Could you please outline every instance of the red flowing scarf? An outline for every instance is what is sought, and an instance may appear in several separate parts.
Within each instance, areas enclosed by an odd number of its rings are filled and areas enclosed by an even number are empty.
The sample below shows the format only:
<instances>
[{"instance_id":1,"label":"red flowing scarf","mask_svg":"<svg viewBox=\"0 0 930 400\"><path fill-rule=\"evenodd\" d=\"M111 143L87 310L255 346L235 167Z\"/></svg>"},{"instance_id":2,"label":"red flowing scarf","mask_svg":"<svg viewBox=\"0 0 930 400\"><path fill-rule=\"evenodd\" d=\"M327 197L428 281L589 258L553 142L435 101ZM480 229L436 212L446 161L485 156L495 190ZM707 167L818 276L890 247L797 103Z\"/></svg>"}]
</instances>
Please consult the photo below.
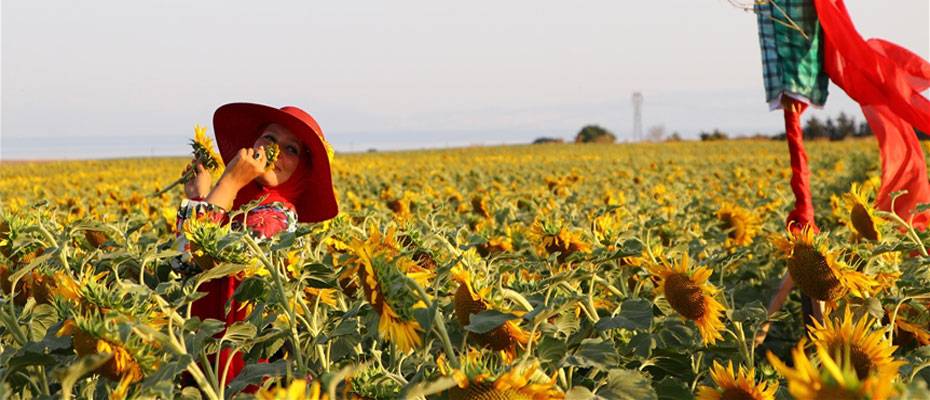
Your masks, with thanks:
<instances>
[{"instance_id":1,"label":"red flowing scarf","mask_svg":"<svg viewBox=\"0 0 930 400\"><path fill-rule=\"evenodd\" d=\"M824 52L825 68L831 80L859 104L879 143L882 166L882 185L877 196L877 208L891 211L891 193L907 189L908 194L898 197L894 202L894 212L907 220L918 203L930 203L930 189L923 152L915 134L914 127L930 134L930 101L919 93L930 87L930 63L904 48L880 39L865 40L857 31L842 0L813 0L825 35ZM929 220L927 212L914 216L914 225L925 229Z\"/></svg>"}]
</instances>

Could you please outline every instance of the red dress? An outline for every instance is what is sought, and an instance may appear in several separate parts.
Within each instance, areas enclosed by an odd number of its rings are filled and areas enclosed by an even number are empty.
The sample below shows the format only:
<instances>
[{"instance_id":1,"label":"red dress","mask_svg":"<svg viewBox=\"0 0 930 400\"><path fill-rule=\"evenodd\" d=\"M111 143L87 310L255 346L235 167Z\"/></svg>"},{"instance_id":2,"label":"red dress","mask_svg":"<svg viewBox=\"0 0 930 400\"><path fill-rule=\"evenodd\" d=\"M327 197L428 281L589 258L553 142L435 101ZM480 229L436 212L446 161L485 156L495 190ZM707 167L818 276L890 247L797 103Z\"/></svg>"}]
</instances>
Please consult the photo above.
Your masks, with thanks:
<instances>
[{"instance_id":1,"label":"red dress","mask_svg":"<svg viewBox=\"0 0 930 400\"><path fill-rule=\"evenodd\" d=\"M248 317L244 308L233 299L233 295L240 281L234 277L226 277L206 282L198 290L209 294L192 304L192 315L204 319L224 320L227 327ZM259 206L249 211L244 224L247 233L259 242L284 231L293 232L297 226L297 218L293 205L283 202L275 202ZM193 200L184 200L179 208L177 218L177 232L183 232L183 225L186 220L193 217L207 217L217 222L228 222L227 212L219 207L203 201ZM244 366L242 354L237 352L230 360L229 349L222 349L220 355L222 369L227 361L231 362L226 378L227 385L237 376ZM173 267L178 272L186 276L191 276L201 272L200 268L190 260L189 243L181 237L184 254ZM232 222L232 228L238 230L244 229L240 217ZM228 302L230 313L224 312Z\"/></svg>"}]
</instances>

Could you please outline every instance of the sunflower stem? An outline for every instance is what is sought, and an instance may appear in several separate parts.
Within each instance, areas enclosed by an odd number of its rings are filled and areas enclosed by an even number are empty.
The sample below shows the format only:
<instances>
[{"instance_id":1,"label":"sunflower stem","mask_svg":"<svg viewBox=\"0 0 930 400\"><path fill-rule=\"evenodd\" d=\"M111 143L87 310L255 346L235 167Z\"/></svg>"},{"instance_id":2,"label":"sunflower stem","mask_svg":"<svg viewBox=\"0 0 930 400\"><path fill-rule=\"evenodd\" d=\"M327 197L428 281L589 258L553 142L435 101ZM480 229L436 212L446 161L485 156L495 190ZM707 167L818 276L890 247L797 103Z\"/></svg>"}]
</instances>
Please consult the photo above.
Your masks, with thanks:
<instances>
[{"instance_id":1,"label":"sunflower stem","mask_svg":"<svg viewBox=\"0 0 930 400\"><path fill-rule=\"evenodd\" d=\"M878 215L892 220L905 228L907 232L907 236L917 245L920 252L923 257L927 257L930 256L926 248L920 239L913 226L902 218L895 212L880 211L876 211ZM892 197L891 202L890 209L895 211L895 201L899 196L907 193L908 192L903 190L901 194ZM913 219L913 214L910 218Z\"/></svg>"},{"instance_id":2,"label":"sunflower stem","mask_svg":"<svg viewBox=\"0 0 930 400\"><path fill-rule=\"evenodd\" d=\"M605 287L609 291L614 295L621 298L625 298L625 294L620 290L614 286L609 282L598 275L594 273L593 277L595 282L599 283Z\"/></svg>"},{"instance_id":3,"label":"sunflower stem","mask_svg":"<svg viewBox=\"0 0 930 400\"><path fill-rule=\"evenodd\" d=\"M181 183L185 183L193 177L193 168L187 168L180 178L173 182L168 185L162 189L157 191L150 196L152 197L157 197L170 190Z\"/></svg>"},{"instance_id":4,"label":"sunflower stem","mask_svg":"<svg viewBox=\"0 0 930 400\"><path fill-rule=\"evenodd\" d=\"M461 367L457 356L454 351L443 320L440 313L436 312L434 314L434 325L444 349L447 357L452 365L452 367L457 369ZM409 285L415 289L428 308L432 308L433 304L426 292L425 289L412 279L406 279Z\"/></svg>"},{"instance_id":5,"label":"sunflower stem","mask_svg":"<svg viewBox=\"0 0 930 400\"><path fill-rule=\"evenodd\" d=\"M514 302L518 304L528 312L533 310L532 306L526 298L519 293L510 289L505 288L501 287L500 290L503 297Z\"/></svg>"},{"instance_id":6,"label":"sunflower stem","mask_svg":"<svg viewBox=\"0 0 930 400\"><path fill-rule=\"evenodd\" d=\"M592 277L589 282L589 287L586 299L587 306L589 307L592 315L592 321L596 324L599 320L599 316L597 313L596 307L594 303L594 293L596 285L595 286L596 280L592 273Z\"/></svg>"},{"instance_id":7,"label":"sunflower stem","mask_svg":"<svg viewBox=\"0 0 930 400\"><path fill-rule=\"evenodd\" d=\"M176 318L182 327L184 319L160 296L153 296L155 303L169 319L168 332L169 332L167 344L176 354L189 354L183 341L178 340L172 325ZM215 385L211 385L207 380L204 373L200 368L197 363L192 360L186 367L186 370L193 378L209 400L220 400L220 397L216 394ZM200 356L205 356L202 352ZM209 365L208 362L203 365Z\"/></svg>"},{"instance_id":8,"label":"sunflower stem","mask_svg":"<svg viewBox=\"0 0 930 400\"><path fill-rule=\"evenodd\" d=\"M251 236L247 235L243 235L243 239L260 260L271 272L273 280L275 284L278 299L288 316L288 324L290 329L292 345L295 350L294 354L298 369L301 374L305 373L307 370L300 347L299 336L296 327L296 322L294 310L289 306L285 289L278 270L274 264L267 258L261 249Z\"/></svg>"}]
</instances>

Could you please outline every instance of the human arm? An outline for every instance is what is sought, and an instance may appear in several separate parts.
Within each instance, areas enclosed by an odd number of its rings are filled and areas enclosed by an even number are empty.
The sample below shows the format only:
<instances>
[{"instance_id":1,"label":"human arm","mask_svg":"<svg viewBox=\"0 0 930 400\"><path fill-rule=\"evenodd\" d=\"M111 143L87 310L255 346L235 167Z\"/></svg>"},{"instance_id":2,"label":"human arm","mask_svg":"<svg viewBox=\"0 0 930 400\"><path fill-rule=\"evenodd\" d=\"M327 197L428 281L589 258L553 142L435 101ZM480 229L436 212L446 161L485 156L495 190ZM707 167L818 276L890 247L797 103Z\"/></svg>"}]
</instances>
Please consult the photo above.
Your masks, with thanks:
<instances>
[{"instance_id":1,"label":"human arm","mask_svg":"<svg viewBox=\"0 0 930 400\"><path fill-rule=\"evenodd\" d=\"M238 153L227 165L224 173L219 180L217 184L207 195L204 201L219 207L225 210L229 210L232 206L237 194L240 189L253 180L261 175L265 170L265 157L264 150L256 150L252 148L243 148Z\"/></svg>"}]
</instances>

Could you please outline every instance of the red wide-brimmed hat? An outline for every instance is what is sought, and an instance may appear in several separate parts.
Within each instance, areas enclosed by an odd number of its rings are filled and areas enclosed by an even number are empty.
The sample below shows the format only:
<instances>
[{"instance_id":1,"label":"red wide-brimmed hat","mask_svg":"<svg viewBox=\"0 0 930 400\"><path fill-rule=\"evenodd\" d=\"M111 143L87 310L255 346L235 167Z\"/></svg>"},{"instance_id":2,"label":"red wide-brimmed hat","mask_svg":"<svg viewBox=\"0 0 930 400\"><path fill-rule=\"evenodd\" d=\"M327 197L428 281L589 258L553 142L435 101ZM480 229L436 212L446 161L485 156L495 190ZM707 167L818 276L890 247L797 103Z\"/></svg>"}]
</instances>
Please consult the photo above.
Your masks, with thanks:
<instances>
[{"instance_id":1,"label":"red wide-brimmed hat","mask_svg":"<svg viewBox=\"0 0 930 400\"><path fill-rule=\"evenodd\" d=\"M253 103L231 103L222 106L216 110L213 120L218 149L225 163L229 163L242 148L251 148L261 133L260 129L272 123L276 123L290 130L309 150L311 159L311 169L305 188L299 198L294 201L299 222L321 222L335 217L339 212L332 183L330 164L333 152L318 124L311 115L296 107L286 106L280 109Z\"/></svg>"}]
</instances>

